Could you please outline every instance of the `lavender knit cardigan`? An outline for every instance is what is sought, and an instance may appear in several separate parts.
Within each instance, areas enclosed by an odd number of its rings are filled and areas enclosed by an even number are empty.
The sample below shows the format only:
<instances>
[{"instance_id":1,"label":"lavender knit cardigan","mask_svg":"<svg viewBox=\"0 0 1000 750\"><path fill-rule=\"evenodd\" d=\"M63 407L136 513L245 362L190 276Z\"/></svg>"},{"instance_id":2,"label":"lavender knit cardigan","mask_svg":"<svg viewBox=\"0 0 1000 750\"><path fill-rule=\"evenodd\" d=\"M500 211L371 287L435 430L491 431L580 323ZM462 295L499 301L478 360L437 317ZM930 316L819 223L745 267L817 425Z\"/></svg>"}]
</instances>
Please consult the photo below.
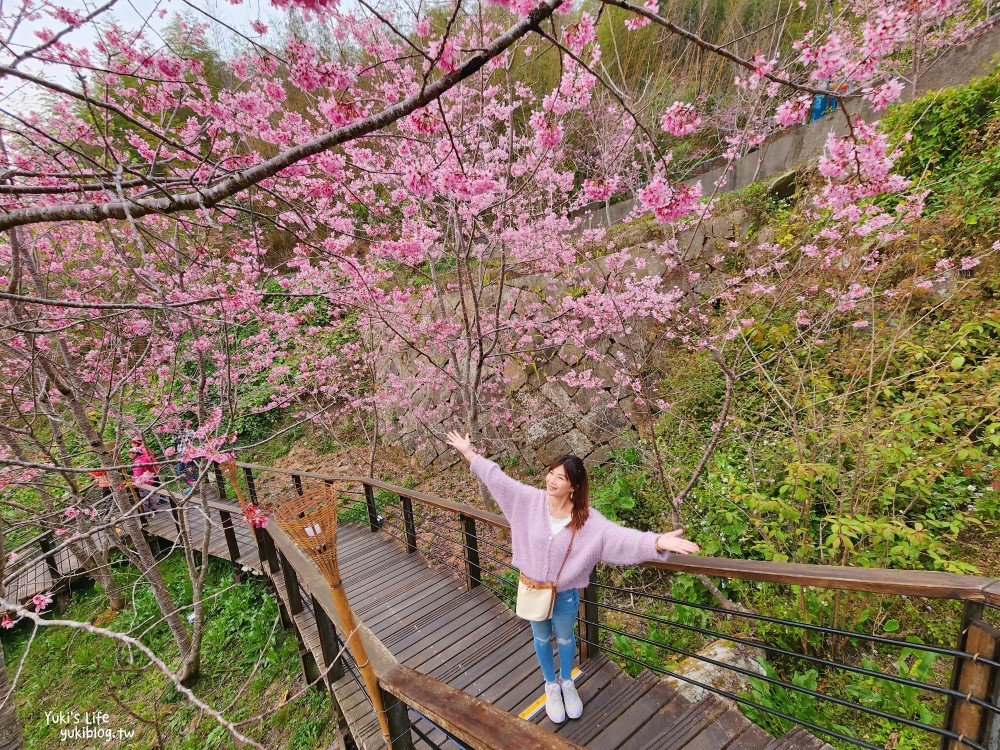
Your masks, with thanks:
<instances>
[{"instance_id":1,"label":"lavender knit cardigan","mask_svg":"<svg viewBox=\"0 0 1000 750\"><path fill-rule=\"evenodd\" d=\"M547 494L545 490L529 486L508 477L496 463L477 454L469 467L486 485L510 524L513 544L513 565L529 578L543 582L554 581L570 542L572 531L567 527L552 536L548 511ZM631 565L649 561L665 561L670 554L656 550L657 533L639 531L618 526L591 507L588 519L576 535L572 549L558 582L557 592L586 587L592 571L600 561L621 565Z\"/></svg>"}]
</instances>

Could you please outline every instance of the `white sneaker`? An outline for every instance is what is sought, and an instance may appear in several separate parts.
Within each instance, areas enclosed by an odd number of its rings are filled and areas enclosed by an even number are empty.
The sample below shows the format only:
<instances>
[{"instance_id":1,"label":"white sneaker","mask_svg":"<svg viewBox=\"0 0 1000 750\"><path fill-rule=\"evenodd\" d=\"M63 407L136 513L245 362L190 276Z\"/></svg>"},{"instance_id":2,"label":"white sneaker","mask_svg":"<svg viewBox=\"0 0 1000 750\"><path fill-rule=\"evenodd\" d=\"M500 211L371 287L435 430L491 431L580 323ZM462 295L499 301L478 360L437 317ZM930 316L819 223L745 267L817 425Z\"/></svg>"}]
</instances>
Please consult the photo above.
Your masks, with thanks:
<instances>
[{"instance_id":1,"label":"white sneaker","mask_svg":"<svg viewBox=\"0 0 1000 750\"><path fill-rule=\"evenodd\" d=\"M561 685L562 696L567 717L571 719L577 719L581 717L583 708L582 701L572 680L564 680Z\"/></svg>"},{"instance_id":2,"label":"white sneaker","mask_svg":"<svg viewBox=\"0 0 1000 750\"><path fill-rule=\"evenodd\" d=\"M563 722L566 718L560 686L558 682L545 682L545 689L546 697L545 704L546 714L553 723L559 724Z\"/></svg>"}]
</instances>

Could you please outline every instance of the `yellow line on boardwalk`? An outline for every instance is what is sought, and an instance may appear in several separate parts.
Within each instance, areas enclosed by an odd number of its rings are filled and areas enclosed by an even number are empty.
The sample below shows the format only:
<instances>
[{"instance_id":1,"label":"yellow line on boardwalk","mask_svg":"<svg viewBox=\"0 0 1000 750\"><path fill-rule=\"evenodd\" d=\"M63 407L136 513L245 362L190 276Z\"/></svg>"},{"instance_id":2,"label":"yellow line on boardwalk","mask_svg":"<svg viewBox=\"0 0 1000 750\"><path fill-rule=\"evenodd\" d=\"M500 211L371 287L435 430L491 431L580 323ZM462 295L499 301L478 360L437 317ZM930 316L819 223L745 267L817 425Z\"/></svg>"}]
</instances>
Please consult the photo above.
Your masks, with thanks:
<instances>
[{"instance_id":1,"label":"yellow line on boardwalk","mask_svg":"<svg viewBox=\"0 0 1000 750\"><path fill-rule=\"evenodd\" d=\"M544 693L518 715L523 719L530 719L545 703L546 697ZM570 678L575 680L582 672L579 667L574 667Z\"/></svg>"}]
</instances>

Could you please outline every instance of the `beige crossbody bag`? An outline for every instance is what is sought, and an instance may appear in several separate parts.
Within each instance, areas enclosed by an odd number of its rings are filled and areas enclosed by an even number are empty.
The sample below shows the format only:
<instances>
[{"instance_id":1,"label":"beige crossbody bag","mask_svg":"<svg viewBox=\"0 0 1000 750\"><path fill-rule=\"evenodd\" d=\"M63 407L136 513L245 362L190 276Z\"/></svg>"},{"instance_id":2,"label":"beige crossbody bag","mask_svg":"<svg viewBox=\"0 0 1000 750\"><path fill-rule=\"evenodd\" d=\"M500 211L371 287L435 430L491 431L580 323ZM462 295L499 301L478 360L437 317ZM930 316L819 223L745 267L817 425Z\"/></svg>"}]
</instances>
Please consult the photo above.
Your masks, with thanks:
<instances>
[{"instance_id":1,"label":"beige crossbody bag","mask_svg":"<svg viewBox=\"0 0 1000 750\"><path fill-rule=\"evenodd\" d=\"M551 618L554 606L558 581L572 548L576 533L574 528L566 555L557 573L556 579L553 583L539 582L527 578L522 572L519 577L515 614L520 618L531 621L543 621Z\"/></svg>"}]
</instances>

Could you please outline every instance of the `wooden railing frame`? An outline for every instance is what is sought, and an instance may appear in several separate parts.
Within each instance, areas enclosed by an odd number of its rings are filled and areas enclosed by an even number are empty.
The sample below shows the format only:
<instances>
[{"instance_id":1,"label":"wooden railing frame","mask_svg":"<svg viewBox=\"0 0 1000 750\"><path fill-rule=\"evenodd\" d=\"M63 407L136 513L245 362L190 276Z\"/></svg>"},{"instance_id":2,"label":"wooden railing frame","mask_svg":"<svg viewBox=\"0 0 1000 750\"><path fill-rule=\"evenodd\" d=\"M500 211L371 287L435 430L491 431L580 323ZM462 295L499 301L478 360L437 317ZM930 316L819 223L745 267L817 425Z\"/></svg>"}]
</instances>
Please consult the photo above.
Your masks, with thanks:
<instances>
[{"instance_id":1,"label":"wooden railing frame","mask_svg":"<svg viewBox=\"0 0 1000 750\"><path fill-rule=\"evenodd\" d=\"M712 577L881 594L915 596L964 602L965 609L959 650L963 650L970 628L976 628L985 605L1000 609L1000 580L932 571L909 571L740 560L676 555L663 562L649 562L640 566L668 571L707 575ZM413 501L453 513L459 517L464 549L466 586L471 589L481 584L481 570L478 551L477 523L509 531L509 524L503 516L367 477L325 475L239 463L249 479L254 470L292 474L299 489L302 478L358 484L363 487L370 529L374 532L381 528L373 495L375 487L399 496L403 512L404 536L408 554L416 550L416 529L413 513ZM992 734L1000 734L1000 720L981 711L974 716L967 711L968 706L952 700L948 705L944 726L972 740L989 742ZM975 660L956 656L953 672L953 689L964 690L971 684L970 696L996 702L1000 699L1000 670L991 669L985 678L973 671ZM599 651L599 591L594 585L585 590L580 609L581 661L591 658ZM942 738L941 750L960 750L961 742ZM1000 657L1000 647L987 658ZM377 670L380 676L396 674Z\"/></svg>"},{"instance_id":2,"label":"wooden railing frame","mask_svg":"<svg viewBox=\"0 0 1000 750\"><path fill-rule=\"evenodd\" d=\"M384 693L394 697L385 702L393 737L392 750L412 750L412 739L409 733L408 707L412 706L474 750L501 750L508 747L531 747L543 750L581 750L581 746L558 737L532 724L525 723L507 713L436 680L402 666L361 622L359 629L371 656L373 649L378 655L372 658ZM324 685L342 676L343 666L335 660L340 648L336 628L342 629L328 589L317 568L287 537L279 527L254 529L254 534L264 573L283 576L289 608L294 616L304 611L299 584L311 595L324 659L330 667ZM319 672L295 627L304 674L308 681L320 684ZM230 516L241 509L227 501L209 501L207 507ZM252 472L245 470L251 499L258 500ZM174 499L174 493L161 488L156 491ZM457 715L453 711L460 704L462 709ZM301 488L301 481L294 483L297 491Z\"/></svg>"},{"instance_id":3,"label":"wooden railing frame","mask_svg":"<svg viewBox=\"0 0 1000 750\"><path fill-rule=\"evenodd\" d=\"M640 566L675 572L702 574L712 577L787 584L820 588L979 602L1000 608L1000 580L982 577L931 571L914 571L770 562L708 557L675 555L665 561L644 563ZM368 477L328 475L274 468L239 462L238 466L249 470L297 475L303 478L359 484L367 488L378 488L442 510L447 510L495 528L510 530L510 526L503 516Z\"/></svg>"}]
</instances>

